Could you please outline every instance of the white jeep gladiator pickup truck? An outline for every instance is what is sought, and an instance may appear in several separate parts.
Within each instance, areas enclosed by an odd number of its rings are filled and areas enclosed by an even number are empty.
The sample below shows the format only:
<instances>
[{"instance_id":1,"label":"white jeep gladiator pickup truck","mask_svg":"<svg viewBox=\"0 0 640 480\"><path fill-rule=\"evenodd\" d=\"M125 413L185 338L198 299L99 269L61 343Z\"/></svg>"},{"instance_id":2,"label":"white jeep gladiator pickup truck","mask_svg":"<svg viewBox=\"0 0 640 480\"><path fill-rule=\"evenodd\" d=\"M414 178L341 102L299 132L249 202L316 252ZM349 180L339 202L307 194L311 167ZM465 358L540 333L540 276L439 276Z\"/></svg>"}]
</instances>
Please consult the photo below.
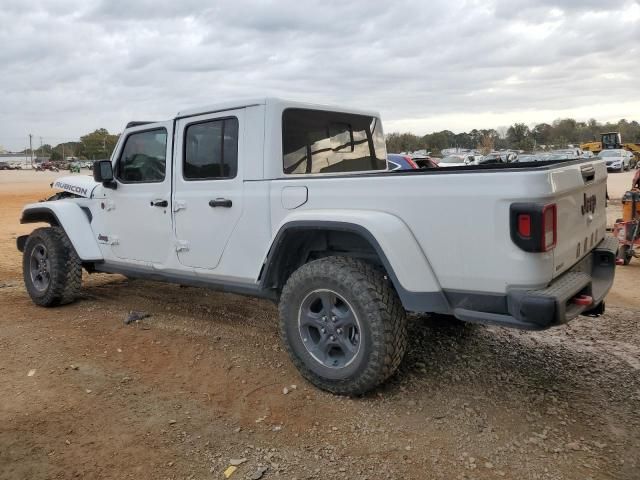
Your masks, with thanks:
<instances>
[{"instance_id":1,"label":"white jeep gladiator pickup truck","mask_svg":"<svg viewBox=\"0 0 640 480\"><path fill-rule=\"evenodd\" d=\"M165 122L129 122L110 159L94 164L94 178L68 175L51 185L61 191L47 201L25 206L20 223L45 222L50 225L18 238L27 290L35 304L48 307L71 302L79 292L83 270L206 287L278 301L282 340L293 362L305 378L320 388L340 394L361 394L386 380L399 366L407 345L406 312L433 312L452 315L461 320L528 329L542 329L566 322L581 314L600 315L614 276L618 241L605 233L606 166L600 159L588 160L486 165L388 172L385 141L378 113L320 106L267 98L188 110Z\"/></svg>"}]
</instances>

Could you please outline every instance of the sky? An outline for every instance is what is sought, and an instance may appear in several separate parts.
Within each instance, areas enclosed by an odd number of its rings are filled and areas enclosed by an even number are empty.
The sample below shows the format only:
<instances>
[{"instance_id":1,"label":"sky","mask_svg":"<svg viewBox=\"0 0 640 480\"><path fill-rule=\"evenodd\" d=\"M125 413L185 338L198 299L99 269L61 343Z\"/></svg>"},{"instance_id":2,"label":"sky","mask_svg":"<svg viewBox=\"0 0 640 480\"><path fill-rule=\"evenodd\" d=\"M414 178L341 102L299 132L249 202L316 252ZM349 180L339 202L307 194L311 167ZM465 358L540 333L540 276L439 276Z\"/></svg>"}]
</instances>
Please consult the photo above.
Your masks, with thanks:
<instances>
[{"instance_id":1,"label":"sky","mask_svg":"<svg viewBox=\"0 0 640 480\"><path fill-rule=\"evenodd\" d=\"M640 119L640 0L437 0L421 1L334 0L224 1L200 0L0 0L0 145L15 151L28 146L28 133L34 134L34 147L41 141L55 145L102 127L117 134L129 120L164 120L181 110L244 97L274 96L325 104L336 104L380 111L386 132L407 131L419 134L446 129L456 132L479 128L494 128L520 122L531 124L566 117L597 120Z\"/></svg>"}]
</instances>

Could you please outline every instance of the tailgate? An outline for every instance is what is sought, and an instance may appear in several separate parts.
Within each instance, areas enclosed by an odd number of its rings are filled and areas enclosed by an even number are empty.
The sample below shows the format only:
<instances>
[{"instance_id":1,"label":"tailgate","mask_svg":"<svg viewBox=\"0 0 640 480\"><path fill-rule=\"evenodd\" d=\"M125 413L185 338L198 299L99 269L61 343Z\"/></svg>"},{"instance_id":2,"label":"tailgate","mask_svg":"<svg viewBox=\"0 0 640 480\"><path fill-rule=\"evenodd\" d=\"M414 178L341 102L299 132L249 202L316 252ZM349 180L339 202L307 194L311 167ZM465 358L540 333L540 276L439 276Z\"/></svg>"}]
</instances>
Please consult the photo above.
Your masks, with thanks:
<instances>
[{"instance_id":1,"label":"tailgate","mask_svg":"<svg viewBox=\"0 0 640 480\"><path fill-rule=\"evenodd\" d=\"M604 161L598 160L563 166L550 172L550 181L556 196L557 214L557 244L554 250L554 278L570 268L588 254L606 235L606 187L607 173Z\"/></svg>"}]
</instances>

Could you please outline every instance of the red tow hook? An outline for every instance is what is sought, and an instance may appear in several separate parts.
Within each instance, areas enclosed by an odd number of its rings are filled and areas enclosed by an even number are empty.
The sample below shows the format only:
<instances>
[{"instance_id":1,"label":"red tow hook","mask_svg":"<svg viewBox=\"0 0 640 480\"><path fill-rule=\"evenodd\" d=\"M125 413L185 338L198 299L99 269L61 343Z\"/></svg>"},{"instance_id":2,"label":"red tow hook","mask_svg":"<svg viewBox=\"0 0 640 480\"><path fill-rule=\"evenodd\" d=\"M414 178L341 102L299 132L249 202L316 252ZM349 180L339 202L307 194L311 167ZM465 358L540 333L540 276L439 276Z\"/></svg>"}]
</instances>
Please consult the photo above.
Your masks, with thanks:
<instances>
[{"instance_id":1,"label":"red tow hook","mask_svg":"<svg viewBox=\"0 0 640 480\"><path fill-rule=\"evenodd\" d=\"M624 265L624 259L618 258L616 260L616 265Z\"/></svg>"},{"instance_id":2,"label":"red tow hook","mask_svg":"<svg viewBox=\"0 0 640 480\"><path fill-rule=\"evenodd\" d=\"M590 296L586 295L580 295L578 296L577 296L572 299L572 303L582 306L588 306L592 304L594 299Z\"/></svg>"}]
</instances>

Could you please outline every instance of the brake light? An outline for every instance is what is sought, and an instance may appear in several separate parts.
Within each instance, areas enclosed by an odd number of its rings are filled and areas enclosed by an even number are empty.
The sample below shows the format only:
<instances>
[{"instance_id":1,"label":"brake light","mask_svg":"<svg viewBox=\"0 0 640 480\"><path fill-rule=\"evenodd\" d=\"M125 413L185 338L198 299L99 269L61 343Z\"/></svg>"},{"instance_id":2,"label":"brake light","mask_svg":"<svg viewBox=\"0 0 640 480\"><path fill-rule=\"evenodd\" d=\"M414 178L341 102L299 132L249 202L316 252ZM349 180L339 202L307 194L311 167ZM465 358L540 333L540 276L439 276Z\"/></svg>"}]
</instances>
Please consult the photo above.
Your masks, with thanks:
<instances>
[{"instance_id":1,"label":"brake light","mask_svg":"<svg viewBox=\"0 0 640 480\"><path fill-rule=\"evenodd\" d=\"M528 238L531 236L531 216L528 214L519 214L518 217L518 234L523 237Z\"/></svg>"},{"instance_id":2,"label":"brake light","mask_svg":"<svg viewBox=\"0 0 640 480\"><path fill-rule=\"evenodd\" d=\"M409 156L406 156L404 157L408 164L414 169L419 169L419 167L415 161Z\"/></svg>"},{"instance_id":3,"label":"brake light","mask_svg":"<svg viewBox=\"0 0 640 480\"><path fill-rule=\"evenodd\" d=\"M557 242L557 209L556 204L549 204L544 207L542 213L542 233L543 237L542 242L543 251L548 251L554 248Z\"/></svg>"},{"instance_id":4,"label":"brake light","mask_svg":"<svg viewBox=\"0 0 640 480\"><path fill-rule=\"evenodd\" d=\"M528 252L547 252L553 249L557 243L557 208L556 204L519 203L511 204L510 211L511 235L512 241L522 249Z\"/></svg>"}]
</instances>

